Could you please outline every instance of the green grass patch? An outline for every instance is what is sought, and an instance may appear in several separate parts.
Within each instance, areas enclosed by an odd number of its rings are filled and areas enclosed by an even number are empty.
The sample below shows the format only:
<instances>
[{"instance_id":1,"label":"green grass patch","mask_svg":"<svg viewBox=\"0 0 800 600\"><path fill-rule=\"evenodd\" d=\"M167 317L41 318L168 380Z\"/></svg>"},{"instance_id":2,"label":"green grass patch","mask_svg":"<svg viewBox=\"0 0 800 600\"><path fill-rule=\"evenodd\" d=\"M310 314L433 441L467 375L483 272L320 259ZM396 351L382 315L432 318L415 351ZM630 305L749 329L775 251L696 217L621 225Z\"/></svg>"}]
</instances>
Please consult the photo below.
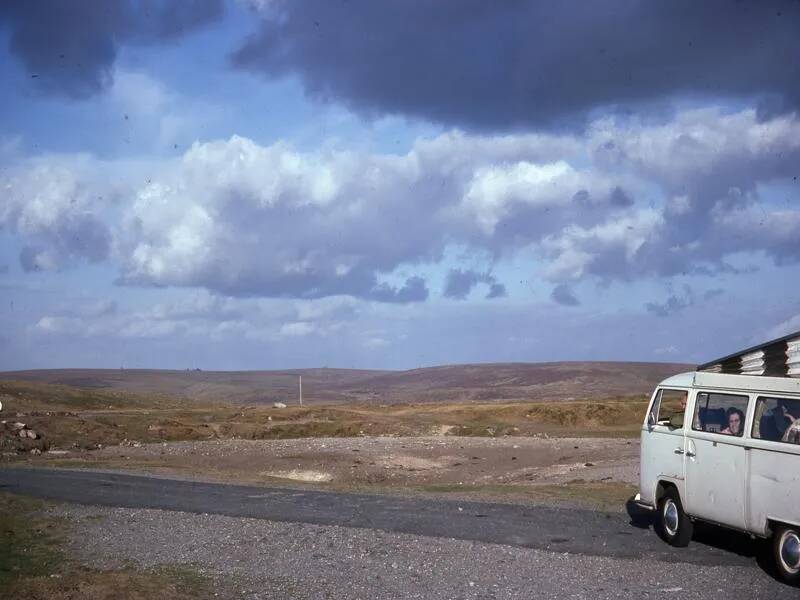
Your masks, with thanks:
<instances>
[{"instance_id":1,"label":"green grass patch","mask_svg":"<svg viewBox=\"0 0 800 600\"><path fill-rule=\"evenodd\" d=\"M13 582L19 578L40 576L54 572L62 559L58 546L63 537L63 525L61 521L35 514L45 508L45 504L40 501L0 492L0 589L8 589Z\"/></svg>"}]
</instances>

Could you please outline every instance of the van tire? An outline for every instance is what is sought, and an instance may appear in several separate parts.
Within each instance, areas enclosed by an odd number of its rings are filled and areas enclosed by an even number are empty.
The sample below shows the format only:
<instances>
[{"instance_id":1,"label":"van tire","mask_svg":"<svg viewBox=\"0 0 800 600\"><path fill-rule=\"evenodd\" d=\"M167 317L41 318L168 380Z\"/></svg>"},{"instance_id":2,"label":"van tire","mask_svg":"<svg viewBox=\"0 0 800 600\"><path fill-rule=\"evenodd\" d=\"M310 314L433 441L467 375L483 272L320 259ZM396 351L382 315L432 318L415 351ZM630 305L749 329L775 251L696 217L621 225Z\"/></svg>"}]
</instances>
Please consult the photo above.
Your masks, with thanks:
<instances>
[{"instance_id":1,"label":"van tire","mask_svg":"<svg viewBox=\"0 0 800 600\"><path fill-rule=\"evenodd\" d=\"M777 527L776 526L772 541L773 556L778 575L784 582L795 584L800 583L800 559L797 555L800 550L800 529L782 525Z\"/></svg>"},{"instance_id":2,"label":"van tire","mask_svg":"<svg viewBox=\"0 0 800 600\"><path fill-rule=\"evenodd\" d=\"M693 533L693 524L688 515L684 512L678 491L673 487L668 487L657 503L656 530L660 537L669 544L676 547L685 547L690 543Z\"/></svg>"}]
</instances>

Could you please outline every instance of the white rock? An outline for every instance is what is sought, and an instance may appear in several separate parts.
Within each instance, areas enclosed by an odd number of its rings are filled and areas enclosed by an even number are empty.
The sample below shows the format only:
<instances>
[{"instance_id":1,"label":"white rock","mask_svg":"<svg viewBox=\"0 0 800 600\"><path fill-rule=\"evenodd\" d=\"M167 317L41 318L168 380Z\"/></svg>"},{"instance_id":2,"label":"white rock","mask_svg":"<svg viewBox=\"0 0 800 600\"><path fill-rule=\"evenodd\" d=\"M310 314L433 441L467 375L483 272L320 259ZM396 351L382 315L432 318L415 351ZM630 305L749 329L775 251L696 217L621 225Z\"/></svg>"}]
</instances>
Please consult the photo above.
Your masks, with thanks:
<instances>
[{"instance_id":1,"label":"white rock","mask_svg":"<svg viewBox=\"0 0 800 600\"><path fill-rule=\"evenodd\" d=\"M19 430L17 429L22 429L26 428L26 424L20 422L16 422L13 424L13 428Z\"/></svg>"},{"instance_id":2,"label":"white rock","mask_svg":"<svg viewBox=\"0 0 800 600\"><path fill-rule=\"evenodd\" d=\"M273 408L285 408L288 406L284 403L280 402L276 402L274 403L273 404Z\"/></svg>"},{"instance_id":3,"label":"white rock","mask_svg":"<svg viewBox=\"0 0 800 600\"><path fill-rule=\"evenodd\" d=\"M35 439L39 436L38 435L34 430L27 429L29 430L23 430L27 432L27 437L31 439Z\"/></svg>"}]
</instances>

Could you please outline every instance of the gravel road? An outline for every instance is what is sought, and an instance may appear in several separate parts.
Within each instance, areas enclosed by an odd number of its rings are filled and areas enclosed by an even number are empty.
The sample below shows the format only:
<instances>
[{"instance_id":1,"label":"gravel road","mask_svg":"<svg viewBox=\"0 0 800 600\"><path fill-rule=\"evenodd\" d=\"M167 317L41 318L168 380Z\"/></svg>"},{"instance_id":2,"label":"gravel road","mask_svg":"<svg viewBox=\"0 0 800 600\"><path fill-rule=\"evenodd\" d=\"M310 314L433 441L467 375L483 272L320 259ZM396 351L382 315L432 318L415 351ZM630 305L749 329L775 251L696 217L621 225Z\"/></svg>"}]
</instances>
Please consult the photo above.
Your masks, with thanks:
<instances>
[{"instance_id":1,"label":"gravel road","mask_svg":"<svg viewBox=\"0 0 800 600\"><path fill-rule=\"evenodd\" d=\"M797 591L777 583L755 566L704 566L647 559L627 559L575 555L460 540L436 538L356 528L277 522L205 514L67 505L57 511L75 524L71 545L76 556L98 567L119 567L128 561L146 567L168 564L188 565L217 579L236 582L235 596L256 599L337 599L348 600L419 599L524 599L537 598L572 599L635 598L770 599L797 598Z\"/></svg>"},{"instance_id":2,"label":"gravel road","mask_svg":"<svg viewBox=\"0 0 800 600\"><path fill-rule=\"evenodd\" d=\"M0 483L5 490L87 503L102 502L110 507L64 505L57 511L75 524L71 544L75 555L96 566L118 566L128 561L145 566L185 563L222 581L235 581L239 596L253 598L364 598L615 598L797 598L797 590L774 581L755 563L753 543L711 528L686 550L674 550L661 543L650 530L633 527L622 514L484 503L466 503L225 485L80 472L9 469L0 471ZM142 504L182 509L184 511L131 508ZM257 515L272 519L248 518Z\"/></svg>"}]
</instances>

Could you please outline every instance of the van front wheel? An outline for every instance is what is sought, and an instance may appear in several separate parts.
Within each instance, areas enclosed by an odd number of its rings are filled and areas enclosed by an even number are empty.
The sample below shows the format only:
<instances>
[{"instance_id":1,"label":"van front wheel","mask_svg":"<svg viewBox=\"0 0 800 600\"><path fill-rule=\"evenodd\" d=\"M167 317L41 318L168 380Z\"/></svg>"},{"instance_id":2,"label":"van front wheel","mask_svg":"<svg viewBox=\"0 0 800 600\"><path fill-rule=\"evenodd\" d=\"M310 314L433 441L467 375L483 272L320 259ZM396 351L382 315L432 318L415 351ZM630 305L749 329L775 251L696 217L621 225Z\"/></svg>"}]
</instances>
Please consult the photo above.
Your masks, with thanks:
<instances>
[{"instance_id":1,"label":"van front wheel","mask_svg":"<svg viewBox=\"0 0 800 600\"><path fill-rule=\"evenodd\" d=\"M679 494L675 488L668 488L659 501L656 522L657 531L664 541L675 547L684 547L688 545L692 537L693 529L693 524L683 509Z\"/></svg>"},{"instance_id":2,"label":"van front wheel","mask_svg":"<svg viewBox=\"0 0 800 600\"><path fill-rule=\"evenodd\" d=\"M790 583L796 583L800 582L800 530L790 527L781 526L776 529L773 539L773 551L778 573L783 580Z\"/></svg>"}]
</instances>

